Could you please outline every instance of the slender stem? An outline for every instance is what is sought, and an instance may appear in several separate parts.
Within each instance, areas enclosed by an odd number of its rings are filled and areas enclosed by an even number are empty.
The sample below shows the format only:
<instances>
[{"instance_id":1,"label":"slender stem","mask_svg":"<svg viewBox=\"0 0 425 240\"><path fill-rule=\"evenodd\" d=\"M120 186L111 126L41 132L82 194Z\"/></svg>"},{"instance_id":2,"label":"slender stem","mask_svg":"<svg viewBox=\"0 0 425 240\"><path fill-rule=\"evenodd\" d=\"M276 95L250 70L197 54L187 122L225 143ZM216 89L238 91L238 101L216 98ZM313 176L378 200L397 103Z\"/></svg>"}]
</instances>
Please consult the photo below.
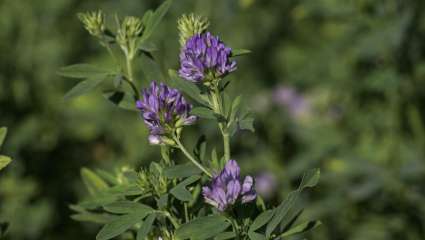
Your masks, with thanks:
<instances>
[{"instance_id":1,"label":"slender stem","mask_svg":"<svg viewBox=\"0 0 425 240\"><path fill-rule=\"evenodd\" d=\"M230 161L230 153L231 155L230 148L230 140L229 133L225 130L224 129L222 133L223 137L224 153L224 159L226 163L229 159Z\"/></svg>"},{"instance_id":2,"label":"slender stem","mask_svg":"<svg viewBox=\"0 0 425 240\"><path fill-rule=\"evenodd\" d=\"M189 220L188 209L187 203L185 201L184 205L185 219L186 224Z\"/></svg>"},{"instance_id":3,"label":"slender stem","mask_svg":"<svg viewBox=\"0 0 425 240\"><path fill-rule=\"evenodd\" d=\"M163 215L168 218L173 225L175 229L176 228L177 229L180 225L176 219L168 212L164 211L162 211L156 210L158 211L153 211L155 212Z\"/></svg>"},{"instance_id":4,"label":"slender stem","mask_svg":"<svg viewBox=\"0 0 425 240\"><path fill-rule=\"evenodd\" d=\"M132 61L132 59L128 56L126 56L126 60L127 70L128 79L131 83L132 82L134 81L133 76Z\"/></svg>"},{"instance_id":5,"label":"slender stem","mask_svg":"<svg viewBox=\"0 0 425 240\"><path fill-rule=\"evenodd\" d=\"M125 82L129 84L129 85L133 91L137 99L140 99L140 94L135 84L126 77L123 78Z\"/></svg>"},{"instance_id":6,"label":"slender stem","mask_svg":"<svg viewBox=\"0 0 425 240\"><path fill-rule=\"evenodd\" d=\"M227 125L226 125L219 121L218 125L221 133L223 137L224 160L226 163L230 158L231 154L230 147L230 137L227 129ZM212 107L215 112L225 117L225 113L223 112L223 108L219 90L218 86L216 86L211 94L212 102Z\"/></svg>"},{"instance_id":7,"label":"slender stem","mask_svg":"<svg viewBox=\"0 0 425 240\"><path fill-rule=\"evenodd\" d=\"M212 175L206 168L196 161L194 157L191 156L191 155L183 145L177 137L174 137L175 142L176 142L179 147L179 148L190 161L207 175L207 176L212 177Z\"/></svg>"}]
</instances>

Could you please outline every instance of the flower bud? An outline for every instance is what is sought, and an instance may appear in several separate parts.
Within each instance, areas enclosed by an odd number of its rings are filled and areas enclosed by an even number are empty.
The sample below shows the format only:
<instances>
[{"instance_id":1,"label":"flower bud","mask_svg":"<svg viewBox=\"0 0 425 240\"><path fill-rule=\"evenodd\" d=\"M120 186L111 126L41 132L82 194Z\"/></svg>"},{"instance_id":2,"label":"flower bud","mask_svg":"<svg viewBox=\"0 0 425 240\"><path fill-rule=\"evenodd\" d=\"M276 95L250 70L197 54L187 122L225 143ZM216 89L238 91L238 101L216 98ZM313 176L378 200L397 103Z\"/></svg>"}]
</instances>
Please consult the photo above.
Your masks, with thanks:
<instances>
[{"instance_id":1,"label":"flower bud","mask_svg":"<svg viewBox=\"0 0 425 240\"><path fill-rule=\"evenodd\" d=\"M103 35L105 28L104 21L105 23L105 16L101 10L96 11L83 13L80 13L77 15L80 20L84 25L85 29L92 35L99 38Z\"/></svg>"},{"instance_id":2,"label":"flower bud","mask_svg":"<svg viewBox=\"0 0 425 240\"><path fill-rule=\"evenodd\" d=\"M117 35L116 38L117 42L124 51L132 57L135 53L137 46L136 47L136 42L137 38L141 36L143 30L143 26L142 21L140 18L130 16L126 16L128 17L125 17L117 31Z\"/></svg>"},{"instance_id":3,"label":"flower bud","mask_svg":"<svg viewBox=\"0 0 425 240\"><path fill-rule=\"evenodd\" d=\"M186 15L184 14L178 21L178 28L180 37L179 41L181 46L183 47L186 43L187 40L191 37L197 34L201 34L205 32L209 26L209 22L207 18L191 13L192 14Z\"/></svg>"}]
</instances>

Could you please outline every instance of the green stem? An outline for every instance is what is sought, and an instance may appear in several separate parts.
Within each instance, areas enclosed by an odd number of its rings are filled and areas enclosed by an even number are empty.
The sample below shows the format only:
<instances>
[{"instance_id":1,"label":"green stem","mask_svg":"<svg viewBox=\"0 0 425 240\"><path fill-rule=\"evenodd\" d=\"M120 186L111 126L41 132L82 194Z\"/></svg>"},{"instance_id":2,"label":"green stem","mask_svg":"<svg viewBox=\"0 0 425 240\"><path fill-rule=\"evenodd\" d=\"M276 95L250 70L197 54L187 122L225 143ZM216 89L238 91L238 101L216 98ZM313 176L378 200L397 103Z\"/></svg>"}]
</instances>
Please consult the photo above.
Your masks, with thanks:
<instances>
[{"instance_id":1,"label":"green stem","mask_svg":"<svg viewBox=\"0 0 425 240\"><path fill-rule=\"evenodd\" d=\"M178 222L169 212L163 211L153 211L155 212L163 215L170 220L170 221L173 225L175 229L179 228L180 224Z\"/></svg>"},{"instance_id":2,"label":"green stem","mask_svg":"<svg viewBox=\"0 0 425 240\"><path fill-rule=\"evenodd\" d=\"M227 129L227 125L224 124L220 122L219 121L218 125L223 138L224 159L225 163L226 162L230 159L231 155L230 146L230 137ZM211 107L213 108L214 112L220 115L225 116L225 114L223 111L223 107L222 107L220 94L218 86L214 87L214 91L211 93L212 105Z\"/></svg>"},{"instance_id":3,"label":"green stem","mask_svg":"<svg viewBox=\"0 0 425 240\"><path fill-rule=\"evenodd\" d=\"M223 137L224 153L224 159L226 163L229 159L230 161L230 153L231 155L230 148L230 141L229 132L228 134L227 130L223 130L222 133Z\"/></svg>"},{"instance_id":4,"label":"green stem","mask_svg":"<svg viewBox=\"0 0 425 240\"><path fill-rule=\"evenodd\" d=\"M133 82L134 81L133 76L132 61L132 59L128 56L126 56L126 60L127 72L128 78L130 82Z\"/></svg>"},{"instance_id":5,"label":"green stem","mask_svg":"<svg viewBox=\"0 0 425 240\"><path fill-rule=\"evenodd\" d=\"M188 209L187 203L185 201L184 205L185 219L186 224L189 220Z\"/></svg>"},{"instance_id":6,"label":"green stem","mask_svg":"<svg viewBox=\"0 0 425 240\"><path fill-rule=\"evenodd\" d=\"M190 161L207 175L207 176L212 177L212 175L208 170L195 160L183 145L177 137L174 137L175 142L176 142L179 147L179 148Z\"/></svg>"},{"instance_id":7,"label":"green stem","mask_svg":"<svg viewBox=\"0 0 425 240\"><path fill-rule=\"evenodd\" d=\"M137 99L140 99L140 94L135 84L126 77L124 77L124 81L129 84L129 85L133 91Z\"/></svg>"}]
</instances>

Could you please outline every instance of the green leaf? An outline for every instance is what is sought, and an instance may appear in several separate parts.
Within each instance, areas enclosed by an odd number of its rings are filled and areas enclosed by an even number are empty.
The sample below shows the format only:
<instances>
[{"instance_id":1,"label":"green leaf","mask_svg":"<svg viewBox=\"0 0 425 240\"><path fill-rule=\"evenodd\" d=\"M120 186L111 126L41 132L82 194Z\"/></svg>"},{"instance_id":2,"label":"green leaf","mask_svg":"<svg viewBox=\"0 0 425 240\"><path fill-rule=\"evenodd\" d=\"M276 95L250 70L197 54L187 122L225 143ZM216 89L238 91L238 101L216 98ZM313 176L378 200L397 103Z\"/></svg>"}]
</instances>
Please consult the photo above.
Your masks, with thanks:
<instances>
[{"instance_id":1,"label":"green leaf","mask_svg":"<svg viewBox=\"0 0 425 240\"><path fill-rule=\"evenodd\" d=\"M150 214L143 223L142 225L137 232L137 239L135 240L145 240L146 236L148 235L151 230L153 224L156 218L156 214Z\"/></svg>"},{"instance_id":2,"label":"green leaf","mask_svg":"<svg viewBox=\"0 0 425 240\"><path fill-rule=\"evenodd\" d=\"M137 111L138 111L136 107L136 102L137 100L135 96L126 92L112 90L114 91L104 91L103 96L113 104L116 106L126 110Z\"/></svg>"},{"instance_id":3,"label":"green leaf","mask_svg":"<svg viewBox=\"0 0 425 240\"><path fill-rule=\"evenodd\" d=\"M188 178L183 181L170 190L170 193L174 196L181 201L191 201L192 199L192 195L186 188L186 186L191 184L195 182L200 179L200 176L199 175L195 175Z\"/></svg>"},{"instance_id":4,"label":"green leaf","mask_svg":"<svg viewBox=\"0 0 425 240\"><path fill-rule=\"evenodd\" d=\"M117 218L117 216L115 215L107 214L103 213L99 213L83 212L84 213L79 213L71 215L71 218L76 221L85 222L89 222L101 224L105 224L109 223Z\"/></svg>"},{"instance_id":5,"label":"green leaf","mask_svg":"<svg viewBox=\"0 0 425 240\"><path fill-rule=\"evenodd\" d=\"M139 49L145 52L149 52L150 53L156 51L158 51L158 48L154 43L145 41L146 42L142 42L139 46Z\"/></svg>"},{"instance_id":6,"label":"green leaf","mask_svg":"<svg viewBox=\"0 0 425 240\"><path fill-rule=\"evenodd\" d=\"M164 175L168 178L172 179L177 178L183 178L195 175L200 174L202 171L191 163L186 163L184 164L176 165L165 169L164 171Z\"/></svg>"},{"instance_id":7,"label":"green leaf","mask_svg":"<svg viewBox=\"0 0 425 240\"><path fill-rule=\"evenodd\" d=\"M171 79L171 83L172 87L176 88L182 91L188 95L191 98L201 104L207 106L208 102L204 99L203 100L202 95L199 89L195 84L185 80L181 79L177 74L175 70L170 69L169 71L169 75Z\"/></svg>"},{"instance_id":8,"label":"green leaf","mask_svg":"<svg viewBox=\"0 0 425 240\"><path fill-rule=\"evenodd\" d=\"M235 120L233 119L235 118L237 113L238 113L238 109L240 105L242 97L241 96L237 96L232 103L232 105L229 113L228 114L229 121Z\"/></svg>"},{"instance_id":9,"label":"green leaf","mask_svg":"<svg viewBox=\"0 0 425 240\"><path fill-rule=\"evenodd\" d=\"M96 78L90 78L86 80L84 80L75 85L72 89L67 92L64 97L65 100L69 100L76 97L86 94L96 89L98 85L102 83L106 78L103 76Z\"/></svg>"},{"instance_id":10,"label":"green leaf","mask_svg":"<svg viewBox=\"0 0 425 240\"><path fill-rule=\"evenodd\" d=\"M136 213L133 213L121 216L103 226L101 230L99 232L96 237L96 240L107 240L115 237L123 233L137 223L142 221L144 217L146 217L147 213L138 212L134 212Z\"/></svg>"},{"instance_id":11,"label":"green leaf","mask_svg":"<svg viewBox=\"0 0 425 240\"><path fill-rule=\"evenodd\" d=\"M221 240L234 239L236 236L237 235L233 232L223 232L221 233L220 233L214 237L214 240Z\"/></svg>"},{"instance_id":12,"label":"green leaf","mask_svg":"<svg viewBox=\"0 0 425 240\"><path fill-rule=\"evenodd\" d=\"M123 200L121 201L116 202L103 206L105 210L112 213L121 214L136 212L145 212L150 213L154 210L152 208L146 205L136 202L135 202Z\"/></svg>"},{"instance_id":13,"label":"green leaf","mask_svg":"<svg viewBox=\"0 0 425 240\"><path fill-rule=\"evenodd\" d=\"M95 195L109 188L108 187L108 186L106 182L105 182L97 175L92 171L86 168L82 168L81 171L81 176L84 183L86 187L91 195Z\"/></svg>"},{"instance_id":14,"label":"green leaf","mask_svg":"<svg viewBox=\"0 0 425 240\"><path fill-rule=\"evenodd\" d=\"M208 119L212 119L215 120L216 118L214 111L208 108L204 107L194 107L191 112L191 114L198 116L202 118Z\"/></svg>"},{"instance_id":15,"label":"green leaf","mask_svg":"<svg viewBox=\"0 0 425 240\"><path fill-rule=\"evenodd\" d=\"M0 130L0 147L2 146L7 135L7 128L5 127L1 127Z\"/></svg>"},{"instance_id":16,"label":"green leaf","mask_svg":"<svg viewBox=\"0 0 425 240\"><path fill-rule=\"evenodd\" d=\"M276 209L276 213L268 224L266 228L266 235L268 238L276 228L285 218L290 213L290 209L294 206L297 200L299 195L302 191L304 189L308 187L313 187L317 184L320 177L320 169L314 169L306 172L303 177L299 187L296 191L291 192L288 196Z\"/></svg>"},{"instance_id":17,"label":"green leaf","mask_svg":"<svg viewBox=\"0 0 425 240\"><path fill-rule=\"evenodd\" d=\"M251 53L251 51L247 49L233 49L231 55L231 57L233 57L245 55Z\"/></svg>"},{"instance_id":18,"label":"green leaf","mask_svg":"<svg viewBox=\"0 0 425 240\"><path fill-rule=\"evenodd\" d=\"M286 237L292 235L306 232L317 227L321 225L321 222L319 221L310 221L303 223L296 226L281 234L280 237Z\"/></svg>"},{"instance_id":19,"label":"green leaf","mask_svg":"<svg viewBox=\"0 0 425 240\"><path fill-rule=\"evenodd\" d=\"M320 169L311 169L305 173L300 184L299 189L303 189L307 187L311 187L309 188L316 186L320 178Z\"/></svg>"},{"instance_id":20,"label":"green leaf","mask_svg":"<svg viewBox=\"0 0 425 240\"><path fill-rule=\"evenodd\" d=\"M10 157L2 155L0 155L0 170L1 170L7 166L12 160Z\"/></svg>"},{"instance_id":21,"label":"green leaf","mask_svg":"<svg viewBox=\"0 0 425 240\"><path fill-rule=\"evenodd\" d=\"M248 235L251 240L266 240L266 236L265 236L262 234L255 232L248 232Z\"/></svg>"},{"instance_id":22,"label":"green leaf","mask_svg":"<svg viewBox=\"0 0 425 240\"><path fill-rule=\"evenodd\" d=\"M201 240L210 238L214 237L223 232L231 225L224 216L218 215L214 215L210 216L200 217L190 222L183 225L178 229L177 229L175 234L178 239L192 239Z\"/></svg>"},{"instance_id":23,"label":"green leaf","mask_svg":"<svg viewBox=\"0 0 425 240\"><path fill-rule=\"evenodd\" d=\"M254 132L255 132L255 129L253 123L254 125L254 118L250 117L246 117L248 118L241 119L238 123L239 127L239 129L244 130L248 130Z\"/></svg>"},{"instance_id":24,"label":"green leaf","mask_svg":"<svg viewBox=\"0 0 425 240\"><path fill-rule=\"evenodd\" d=\"M194 149L193 152L196 158L202 163L203 163L205 159L206 147L207 144L206 140L206 136L205 135L201 135L198 139Z\"/></svg>"},{"instance_id":25,"label":"green leaf","mask_svg":"<svg viewBox=\"0 0 425 240\"><path fill-rule=\"evenodd\" d=\"M105 76L113 74L113 72L103 69L97 67L89 64L74 64L76 65L65 66L67 67L62 67L58 72L58 74L65 77L76 78L94 78L105 77Z\"/></svg>"},{"instance_id":26,"label":"green leaf","mask_svg":"<svg viewBox=\"0 0 425 240\"><path fill-rule=\"evenodd\" d=\"M254 220L249 229L249 231L253 231L252 232L260 228L270 221L270 220L273 216L275 212L274 210L268 210L263 212Z\"/></svg>"},{"instance_id":27,"label":"green leaf","mask_svg":"<svg viewBox=\"0 0 425 240\"><path fill-rule=\"evenodd\" d=\"M173 1L171 0L167 0L157 8L153 14L151 14L145 18L143 19L147 21L146 24L146 28L144 32L143 33L141 42L143 43L146 40L151 36L157 26L158 26L162 19L165 15L170 7Z\"/></svg>"}]
</instances>

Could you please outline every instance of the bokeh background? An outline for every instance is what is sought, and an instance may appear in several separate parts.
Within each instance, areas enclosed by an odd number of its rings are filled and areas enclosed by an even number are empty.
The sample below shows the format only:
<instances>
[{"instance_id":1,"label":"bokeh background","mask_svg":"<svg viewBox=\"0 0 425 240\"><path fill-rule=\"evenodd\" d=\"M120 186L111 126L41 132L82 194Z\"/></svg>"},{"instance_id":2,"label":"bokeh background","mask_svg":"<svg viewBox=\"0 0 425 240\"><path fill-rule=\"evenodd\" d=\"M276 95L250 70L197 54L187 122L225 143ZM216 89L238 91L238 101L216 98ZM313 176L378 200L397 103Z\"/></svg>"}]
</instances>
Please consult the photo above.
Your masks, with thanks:
<instances>
[{"instance_id":1,"label":"bokeh background","mask_svg":"<svg viewBox=\"0 0 425 240\"><path fill-rule=\"evenodd\" d=\"M232 94L243 94L246 103L254 112L256 133L241 132L233 140L233 157L242 163L244 172L255 173L269 171L275 174L279 182L275 198L281 198L296 185L303 171L320 166L322 173L321 183L305 198L306 216L321 219L324 224L307 238L317 240L352 240L425 239L425 109L425 1L421 0L200 0L176 0L152 38L159 48L155 55L159 62L158 66L142 59L136 64L138 84L145 87L152 79L163 80L165 69L178 67L178 34L175 21L183 13L195 12L210 17L212 31L232 47L252 49L252 54L238 59L238 70L232 75L229 90ZM98 226L71 221L68 206L86 194L78 175L81 166L111 170L125 166L137 167L158 159L158 149L147 144L147 131L137 113L116 108L104 100L99 92L64 102L63 95L77 82L60 77L55 73L62 66L82 62L112 67L113 62L97 43L83 28L75 15L81 11L101 9L110 14L142 16L147 9L155 8L162 2L158 0L90 0L1 0L0 8L0 125L9 127L9 135L1 152L14 157L14 162L0 173L0 219L11 223L7 239L19 240L24 239L94 239ZM219 144L220 139L212 123L203 120L202 127L194 126L185 132L185 141L193 142L201 132L206 133L210 142Z\"/></svg>"}]
</instances>

